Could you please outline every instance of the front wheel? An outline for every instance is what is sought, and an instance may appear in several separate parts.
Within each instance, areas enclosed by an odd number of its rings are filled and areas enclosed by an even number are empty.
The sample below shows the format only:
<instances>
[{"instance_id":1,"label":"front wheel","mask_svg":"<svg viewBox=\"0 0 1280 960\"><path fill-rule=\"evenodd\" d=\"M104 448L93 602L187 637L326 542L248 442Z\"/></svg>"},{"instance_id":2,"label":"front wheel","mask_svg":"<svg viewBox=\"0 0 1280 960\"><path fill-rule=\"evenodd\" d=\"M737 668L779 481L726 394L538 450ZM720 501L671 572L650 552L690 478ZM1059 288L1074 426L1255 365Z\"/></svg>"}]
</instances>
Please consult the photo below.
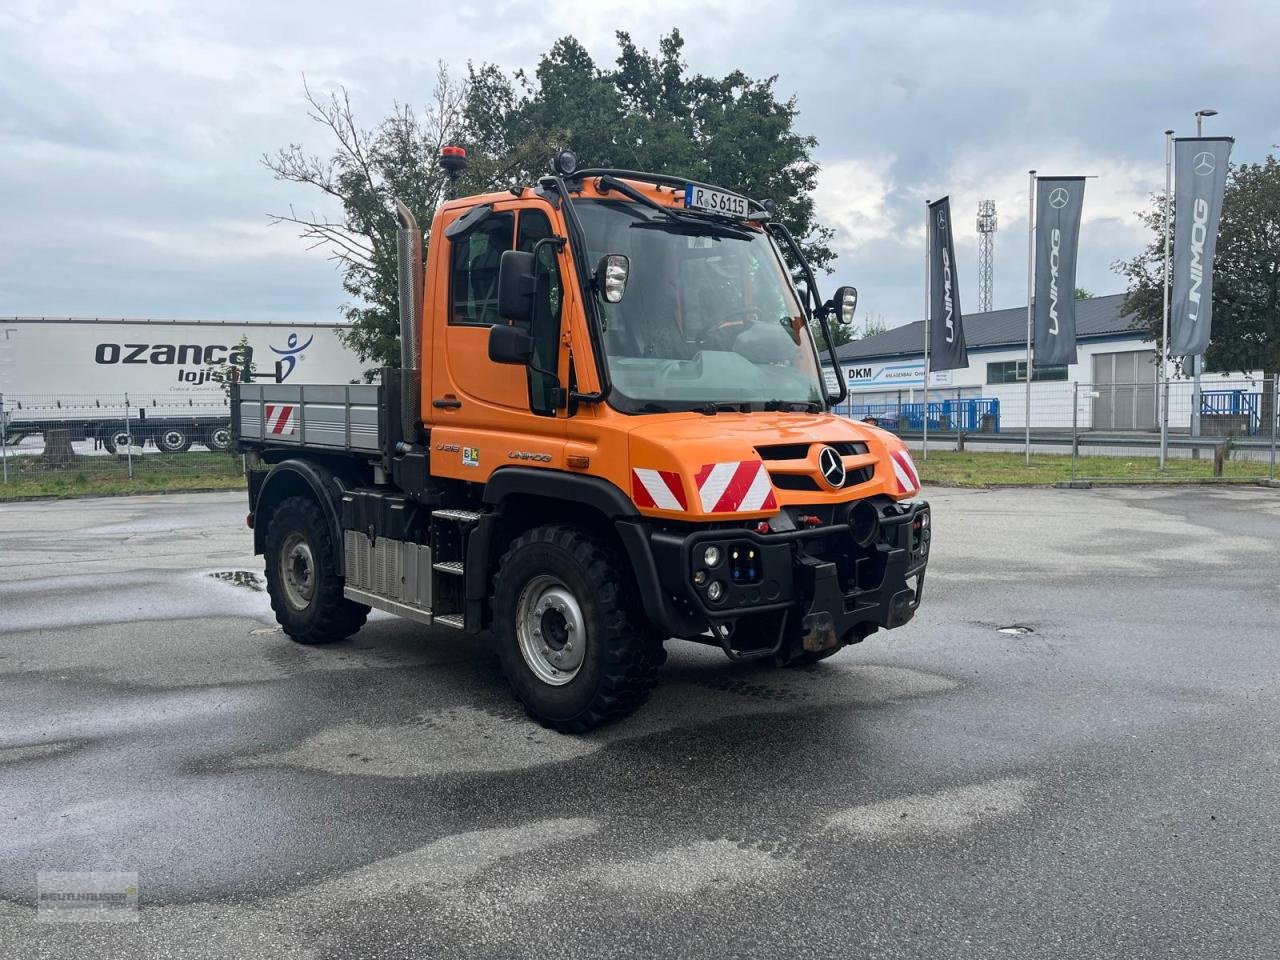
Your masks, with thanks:
<instances>
[{"instance_id":1,"label":"front wheel","mask_svg":"<svg viewBox=\"0 0 1280 960\"><path fill-rule=\"evenodd\" d=\"M563 732L581 733L635 710L650 696L662 656L661 643L640 615L627 572L612 546L576 527L551 524L528 531L513 541L500 563L493 594L494 631L500 663L516 697L540 723Z\"/></svg>"},{"instance_id":2,"label":"front wheel","mask_svg":"<svg viewBox=\"0 0 1280 960\"><path fill-rule=\"evenodd\" d=\"M299 643L317 645L342 640L358 631L365 622L370 608L347 599L343 592L343 579L337 570L336 555L328 525L316 502L308 497L292 497L281 502L270 517L265 550L267 588L276 617L286 634Z\"/></svg>"}]
</instances>

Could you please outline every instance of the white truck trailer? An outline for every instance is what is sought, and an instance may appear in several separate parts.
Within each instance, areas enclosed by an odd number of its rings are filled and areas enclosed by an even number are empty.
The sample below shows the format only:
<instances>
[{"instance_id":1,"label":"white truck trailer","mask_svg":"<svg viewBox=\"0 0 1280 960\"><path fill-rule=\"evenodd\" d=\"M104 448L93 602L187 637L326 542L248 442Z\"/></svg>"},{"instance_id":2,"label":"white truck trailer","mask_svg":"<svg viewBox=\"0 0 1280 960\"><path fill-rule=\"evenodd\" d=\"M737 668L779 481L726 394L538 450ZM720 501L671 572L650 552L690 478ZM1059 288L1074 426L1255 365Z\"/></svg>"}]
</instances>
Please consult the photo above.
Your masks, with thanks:
<instances>
[{"instance_id":1,"label":"white truck trailer","mask_svg":"<svg viewBox=\"0 0 1280 960\"><path fill-rule=\"evenodd\" d=\"M113 451L122 444L141 446L149 442L164 452L177 453L199 444L213 450L230 449L228 390L219 377L229 366L241 369L250 364L260 379L291 384L359 382L366 367L338 336L345 324L15 317L0 319L0 399L4 442L14 447L25 438L55 429L67 431L71 440L91 440Z\"/></svg>"}]
</instances>

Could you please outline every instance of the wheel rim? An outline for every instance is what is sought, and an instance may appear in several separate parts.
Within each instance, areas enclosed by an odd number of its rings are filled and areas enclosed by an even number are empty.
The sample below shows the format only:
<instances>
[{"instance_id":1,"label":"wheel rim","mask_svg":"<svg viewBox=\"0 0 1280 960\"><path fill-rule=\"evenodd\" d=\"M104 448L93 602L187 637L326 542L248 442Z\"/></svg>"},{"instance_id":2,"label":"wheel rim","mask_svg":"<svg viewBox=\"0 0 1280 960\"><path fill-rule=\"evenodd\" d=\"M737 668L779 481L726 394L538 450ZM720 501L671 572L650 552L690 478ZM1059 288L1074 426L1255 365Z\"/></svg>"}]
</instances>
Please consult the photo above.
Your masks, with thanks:
<instances>
[{"instance_id":1,"label":"wheel rim","mask_svg":"<svg viewBox=\"0 0 1280 960\"><path fill-rule=\"evenodd\" d=\"M281 578L287 600L294 609L301 611L308 607L315 594L316 574L314 559L310 544L301 533L292 533L286 538L281 551Z\"/></svg>"},{"instance_id":2,"label":"wheel rim","mask_svg":"<svg viewBox=\"0 0 1280 960\"><path fill-rule=\"evenodd\" d=\"M113 447L122 448L131 446L131 436L127 433L119 432L112 435L111 439Z\"/></svg>"},{"instance_id":3,"label":"wheel rim","mask_svg":"<svg viewBox=\"0 0 1280 960\"><path fill-rule=\"evenodd\" d=\"M164 444L170 448L176 448L182 446L185 440L185 436L180 432L175 430L165 431L162 437Z\"/></svg>"},{"instance_id":4,"label":"wheel rim","mask_svg":"<svg viewBox=\"0 0 1280 960\"><path fill-rule=\"evenodd\" d=\"M587 640L584 617L580 606L573 594L557 577L541 575L532 579L521 592L517 606L516 629L518 642L523 659L539 680L549 685L558 686L571 682L580 671L584 658Z\"/></svg>"},{"instance_id":5,"label":"wheel rim","mask_svg":"<svg viewBox=\"0 0 1280 960\"><path fill-rule=\"evenodd\" d=\"M215 448L224 448L230 444L230 431L224 428L214 431L211 438L212 443Z\"/></svg>"}]
</instances>

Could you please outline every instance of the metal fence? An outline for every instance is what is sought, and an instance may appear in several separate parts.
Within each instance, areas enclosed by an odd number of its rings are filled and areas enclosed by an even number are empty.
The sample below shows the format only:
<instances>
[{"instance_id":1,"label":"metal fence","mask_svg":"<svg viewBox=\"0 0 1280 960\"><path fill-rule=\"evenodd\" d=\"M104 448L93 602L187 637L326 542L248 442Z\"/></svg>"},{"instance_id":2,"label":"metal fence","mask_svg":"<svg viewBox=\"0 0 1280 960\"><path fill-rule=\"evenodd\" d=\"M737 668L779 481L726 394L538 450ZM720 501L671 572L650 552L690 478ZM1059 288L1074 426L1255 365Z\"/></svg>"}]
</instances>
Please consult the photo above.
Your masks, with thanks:
<instances>
[{"instance_id":1,"label":"metal fence","mask_svg":"<svg viewBox=\"0 0 1280 960\"><path fill-rule=\"evenodd\" d=\"M1205 376L1199 385L1190 380L1085 383L1064 381L1033 383L1028 407L1025 383L931 391L926 422L921 391L906 392L898 402L863 404L854 396L839 412L899 433L914 447L938 451L990 452L1041 458L1059 458L1071 479L1199 479L1244 480L1277 478L1277 436L1280 432L1280 396L1273 378Z\"/></svg>"},{"instance_id":2,"label":"metal fence","mask_svg":"<svg viewBox=\"0 0 1280 960\"><path fill-rule=\"evenodd\" d=\"M224 485L243 475L243 459L233 454L228 397L220 393L188 396L91 395L0 395L0 480L7 495L100 491L114 484L130 488L201 486L202 481Z\"/></svg>"}]
</instances>

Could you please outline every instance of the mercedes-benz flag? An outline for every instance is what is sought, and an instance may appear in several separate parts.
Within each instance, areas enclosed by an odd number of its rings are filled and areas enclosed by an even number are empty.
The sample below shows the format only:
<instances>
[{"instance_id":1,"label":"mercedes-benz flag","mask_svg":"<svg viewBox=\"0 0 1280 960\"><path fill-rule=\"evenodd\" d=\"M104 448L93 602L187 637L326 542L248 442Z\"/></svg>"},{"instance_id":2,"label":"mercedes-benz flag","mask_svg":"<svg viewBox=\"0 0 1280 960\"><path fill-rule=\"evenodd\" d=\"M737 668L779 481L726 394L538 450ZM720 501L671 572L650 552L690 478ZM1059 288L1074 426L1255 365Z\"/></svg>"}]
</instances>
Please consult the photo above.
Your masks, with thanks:
<instances>
[{"instance_id":1,"label":"mercedes-benz flag","mask_svg":"<svg viewBox=\"0 0 1280 960\"><path fill-rule=\"evenodd\" d=\"M1083 177L1055 177L1037 179L1034 306L1033 315L1034 337L1034 359L1037 367L1067 365L1077 363L1075 303L1075 282L1079 231L1085 182Z\"/></svg>"},{"instance_id":2,"label":"mercedes-benz flag","mask_svg":"<svg viewBox=\"0 0 1280 960\"><path fill-rule=\"evenodd\" d=\"M1172 291L1170 310L1170 353L1173 357L1202 355L1209 345L1212 307L1212 271L1232 138L1177 138L1175 142L1175 199Z\"/></svg>"},{"instance_id":3,"label":"mercedes-benz flag","mask_svg":"<svg viewBox=\"0 0 1280 960\"><path fill-rule=\"evenodd\" d=\"M968 367L958 289L948 196L929 204L928 237L930 264L930 296L929 371L940 371Z\"/></svg>"}]
</instances>

